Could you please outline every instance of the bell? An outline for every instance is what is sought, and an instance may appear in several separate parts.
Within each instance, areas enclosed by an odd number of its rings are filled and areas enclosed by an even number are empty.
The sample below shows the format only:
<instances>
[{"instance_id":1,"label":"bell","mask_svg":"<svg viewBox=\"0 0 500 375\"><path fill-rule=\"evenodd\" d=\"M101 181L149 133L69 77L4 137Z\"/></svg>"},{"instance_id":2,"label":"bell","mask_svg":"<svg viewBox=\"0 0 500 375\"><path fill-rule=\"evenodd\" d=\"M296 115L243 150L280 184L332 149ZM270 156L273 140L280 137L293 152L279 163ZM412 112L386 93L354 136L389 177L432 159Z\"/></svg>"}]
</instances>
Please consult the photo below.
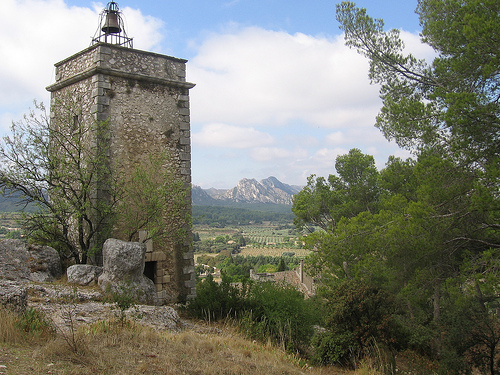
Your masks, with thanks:
<instances>
[{"instance_id":1,"label":"bell","mask_svg":"<svg viewBox=\"0 0 500 375\"><path fill-rule=\"evenodd\" d=\"M120 33L121 31L118 20L118 16L116 12L107 12L105 22L102 28L102 31L106 34L113 34Z\"/></svg>"}]
</instances>

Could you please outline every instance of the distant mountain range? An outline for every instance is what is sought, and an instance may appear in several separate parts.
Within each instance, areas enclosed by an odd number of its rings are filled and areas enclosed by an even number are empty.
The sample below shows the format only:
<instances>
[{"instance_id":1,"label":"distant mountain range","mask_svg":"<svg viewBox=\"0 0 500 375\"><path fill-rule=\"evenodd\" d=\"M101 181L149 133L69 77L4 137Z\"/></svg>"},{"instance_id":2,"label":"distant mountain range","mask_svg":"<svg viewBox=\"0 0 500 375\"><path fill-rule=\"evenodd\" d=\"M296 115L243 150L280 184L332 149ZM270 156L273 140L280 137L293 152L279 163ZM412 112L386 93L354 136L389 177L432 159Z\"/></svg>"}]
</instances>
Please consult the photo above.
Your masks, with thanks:
<instances>
[{"instance_id":1,"label":"distant mountain range","mask_svg":"<svg viewBox=\"0 0 500 375\"><path fill-rule=\"evenodd\" d=\"M303 188L299 186L289 185L281 182L276 178L271 176L259 182L255 179L244 178L239 181L236 187L229 189L204 189L195 185L192 186L192 201L194 205L203 205L207 206L224 205L234 203L257 203L285 205L292 205L292 197Z\"/></svg>"},{"instance_id":2,"label":"distant mountain range","mask_svg":"<svg viewBox=\"0 0 500 375\"><path fill-rule=\"evenodd\" d=\"M230 189L204 189L195 185L192 186L192 199L193 205L204 206L223 206L236 207L261 210L266 206L272 205L287 206L292 206L292 196L302 190L301 186L290 185L280 182L276 177L269 177L259 182L255 179L251 179L245 178L241 179L235 187ZM0 212L11 211L18 211L22 210L24 206L19 204L21 200L20 194L10 194L12 195L0 196ZM287 212L291 208L283 207ZM279 208L275 207L274 211Z\"/></svg>"}]
</instances>

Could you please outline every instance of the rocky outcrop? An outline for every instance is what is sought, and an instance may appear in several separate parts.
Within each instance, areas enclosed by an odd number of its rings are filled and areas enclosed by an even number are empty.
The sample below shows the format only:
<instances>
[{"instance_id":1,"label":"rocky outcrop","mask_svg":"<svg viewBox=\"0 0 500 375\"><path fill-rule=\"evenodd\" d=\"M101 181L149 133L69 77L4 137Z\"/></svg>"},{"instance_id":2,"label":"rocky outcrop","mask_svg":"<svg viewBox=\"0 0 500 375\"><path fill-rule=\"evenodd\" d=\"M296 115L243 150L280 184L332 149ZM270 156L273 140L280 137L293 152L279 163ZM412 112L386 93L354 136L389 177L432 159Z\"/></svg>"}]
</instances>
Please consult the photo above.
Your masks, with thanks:
<instances>
[{"instance_id":1,"label":"rocky outcrop","mask_svg":"<svg viewBox=\"0 0 500 375\"><path fill-rule=\"evenodd\" d=\"M53 281L61 276L61 267L59 255L55 249L45 246L29 245L24 241L16 239L7 239L0 242L0 304L18 313L22 313L26 310L27 304L27 291L26 284L31 281L42 282Z\"/></svg>"},{"instance_id":2,"label":"rocky outcrop","mask_svg":"<svg viewBox=\"0 0 500 375\"><path fill-rule=\"evenodd\" d=\"M229 200L232 200L238 202L244 202L255 203L253 202L280 204L291 205L292 203L292 196L296 191L291 186L282 183L274 177L270 177L259 182L254 179L242 179L235 188L228 190L224 197Z\"/></svg>"},{"instance_id":3,"label":"rocky outcrop","mask_svg":"<svg viewBox=\"0 0 500 375\"><path fill-rule=\"evenodd\" d=\"M0 279L5 279L23 283L31 281L40 282L49 282L62 277L61 264L59 255L56 250L47 246L29 245L22 240L14 239L7 239L0 242Z\"/></svg>"},{"instance_id":4,"label":"rocky outcrop","mask_svg":"<svg viewBox=\"0 0 500 375\"><path fill-rule=\"evenodd\" d=\"M61 263L59 253L54 249L48 246L30 245L28 247L28 252L30 256L28 261L28 265L30 272L30 280L38 282L50 282L60 278L62 275Z\"/></svg>"},{"instance_id":5,"label":"rocky outcrop","mask_svg":"<svg viewBox=\"0 0 500 375\"><path fill-rule=\"evenodd\" d=\"M29 286L28 292L31 297L28 301L28 306L43 312L58 329L65 331L73 329L78 327L108 320L113 321L120 313L115 304L103 302L103 296L101 292L91 288L82 288L60 284L34 284ZM183 328L183 324L179 316L173 307L164 306L134 305L124 311L126 318L159 331L169 330L178 331ZM72 322L68 318L68 312L73 318Z\"/></svg>"},{"instance_id":6,"label":"rocky outcrop","mask_svg":"<svg viewBox=\"0 0 500 375\"><path fill-rule=\"evenodd\" d=\"M0 241L0 278L20 282L30 282L29 275L28 260L30 256L28 252L26 243L20 240L11 239Z\"/></svg>"},{"instance_id":7,"label":"rocky outcrop","mask_svg":"<svg viewBox=\"0 0 500 375\"><path fill-rule=\"evenodd\" d=\"M68 267L67 271L67 279L69 283L76 284L84 286L89 285L96 284L100 275L101 275L103 271L103 267L96 266L92 265L87 265L79 264Z\"/></svg>"},{"instance_id":8,"label":"rocky outcrop","mask_svg":"<svg viewBox=\"0 0 500 375\"><path fill-rule=\"evenodd\" d=\"M158 304L158 299L155 286L153 281L144 276L146 245L138 242L127 242L115 239L109 239L104 243L102 252L103 256L103 272L98 279L98 283L102 290L106 293L128 294L140 303L154 305Z\"/></svg>"},{"instance_id":9,"label":"rocky outcrop","mask_svg":"<svg viewBox=\"0 0 500 375\"><path fill-rule=\"evenodd\" d=\"M216 205L218 200L214 198L208 194L205 190L198 186L194 185L192 185L191 192L192 203L195 205Z\"/></svg>"},{"instance_id":10,"label":"rocky outcrop","mask_svg":"<svg viewBox=\"0 0 500 375\"><path fill-rule=\"evenodd\" d=\"M2 279L0 279L0 305L1 305L17 313L25 313L27 306L27 288L23 285L18 282Z\"/></svg>"}]
</instances>

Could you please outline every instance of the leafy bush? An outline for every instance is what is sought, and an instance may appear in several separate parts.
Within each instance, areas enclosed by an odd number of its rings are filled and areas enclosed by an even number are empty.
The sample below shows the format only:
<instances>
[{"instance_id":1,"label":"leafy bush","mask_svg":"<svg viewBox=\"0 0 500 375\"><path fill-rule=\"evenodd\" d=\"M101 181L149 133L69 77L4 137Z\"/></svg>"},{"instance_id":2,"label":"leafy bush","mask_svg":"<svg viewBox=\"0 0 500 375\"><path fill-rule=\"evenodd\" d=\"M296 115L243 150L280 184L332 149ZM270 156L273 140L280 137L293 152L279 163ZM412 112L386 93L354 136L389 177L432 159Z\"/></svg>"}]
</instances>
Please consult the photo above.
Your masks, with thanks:
<instances>
[{"instance_id":1,"label":"leafy bush","mask_svg":"<svg viewBox=\"0 0 500 375\"><path fill-rule=\"evenodd\" d=\"M19 316L17 323L17 327L23 331L27 333L35 336L45 334L49 332L53 331L53 327L42 313L32 308L28 308L26 312Z\"/></svg>"},{"instance_id":2,"label":"leafy bush","mask_svg":"<svg viewBox=\"0 0 500 375\"><path fill-rule=\"evenodd\" d=\"M403 343L405 339L402 335L396 319L398 311L397 305L392 296L383 290L359 281L349 280L344 280L334 287L323 291L324 303L323 310L325 331L317 333L312 341L314 348L314 358L317 362L325 364L338 364L354 366L369 350L375 344L383 346L389 349L396 349L396 343Z\"/></svg>"},{"instance_id":3,"label":"leafy bush","mask_svg":"<svg viewBox=\"0 0 500 375\"><path fill-rule=\"evenodd\" d=\"M301 293L289 285L282 285L271 282L253 284L246 300L247 306L247 310L243 318L240 322L242 328L250 337L264 341L269 340L277 344L281 345L286 349L292 351L305 351L313 332L314 316L311 306Z\"/></svg>"},{"instance_id":4,"label":"leafy bush","mask_svg":"<svg viewBox=\"0 0 500 375\"><path fill-rule=\"evenodd\" d=\"M240 289L231 285L225 276L219 286L210 275L197 285L197 297L186 306L187 310L192 316L209 321L215 321L229 317L236 318L242 331L246 333L249 337L263 341L271 341L291 351L305 351L313 332L312 327L314 323L314 315L309 303L300 292L290 286L285 286L271 282L247 284L243 283Z\"/></svg>"},{"instance_id":5,"label":"leafy bush","mask_svg":"<svg viewBox=\"0 0 500 375\"><path fill-rule=\"evenodd\" d=\"M483 303L477 298L465 295L458 300L444 302L439 328L442 333L440 343L442 347L439 359L440 373L471 373L474 368L478 369L481 374L500 374L500 318L496 312L498 304L495 300L488 303Z\"/></svg>"},{"instance_id":6,"label":"leafy bush","mask_svg":"<svg viewBox=\"0 0 500 375\"><path fill-rule=\"evenodd\" d=\"M192 316L209 321L215 321L229 317L235 317L245 309L243 297L245 293L245 286L241 290L231 285L228 279L224 276L220 285L214 281L212 275L208 275L204 280L200 281L197 285L197 295L187 306L187 310Z\"/></svg>"},{"instance_id":7,"label":"leafy bush","mask_svg":"<svg viewBox=\"0 0 500 375\"><path fill-rule=\"evenodd\" d=\"M352 332L345 331L341 332L329 330L325 330L315 334L311 341L312 346L315 348L312 359L314 363L323 364L332 364L349 365L350 359L353 353L357 352L359 348L357 346L353 336Z\"/></svg>"},{"instance_id":8,"label":"leafy bush","mask_svg":"<svg viewBox=\"0 0 500 375\"><path fill-rule=\"evenodd\" d=\"M126 322L126 316L125 312L130 308L135 307L136 301L131 291L125 287L122 286L121 291L112 293L112 297L111 301L115 304L111 308L116 310L117 312L116 316L121 326L124 326Z\"/></svg>"}]
</instances>

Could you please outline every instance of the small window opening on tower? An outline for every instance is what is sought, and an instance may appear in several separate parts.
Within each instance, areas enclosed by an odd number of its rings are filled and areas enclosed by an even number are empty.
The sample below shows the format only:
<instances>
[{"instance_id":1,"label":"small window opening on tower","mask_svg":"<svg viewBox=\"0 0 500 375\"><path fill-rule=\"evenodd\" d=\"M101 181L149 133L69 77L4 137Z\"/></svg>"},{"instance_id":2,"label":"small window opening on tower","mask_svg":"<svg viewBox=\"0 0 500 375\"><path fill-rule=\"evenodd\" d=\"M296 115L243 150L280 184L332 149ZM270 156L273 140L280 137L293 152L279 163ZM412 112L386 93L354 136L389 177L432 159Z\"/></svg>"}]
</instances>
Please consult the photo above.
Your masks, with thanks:
<instances>
[{"instance_id":1,"label":"small window opening on tower","mask_svg":"<svg viewBox=\"0 0 500 375\"><path fill-rule=\"evenodd\" d=\"M80 120L80 116L78 115L74 115L73 118L73 122L72 131L75 132L79 129Z\"/></svg>"}]
</instances>

